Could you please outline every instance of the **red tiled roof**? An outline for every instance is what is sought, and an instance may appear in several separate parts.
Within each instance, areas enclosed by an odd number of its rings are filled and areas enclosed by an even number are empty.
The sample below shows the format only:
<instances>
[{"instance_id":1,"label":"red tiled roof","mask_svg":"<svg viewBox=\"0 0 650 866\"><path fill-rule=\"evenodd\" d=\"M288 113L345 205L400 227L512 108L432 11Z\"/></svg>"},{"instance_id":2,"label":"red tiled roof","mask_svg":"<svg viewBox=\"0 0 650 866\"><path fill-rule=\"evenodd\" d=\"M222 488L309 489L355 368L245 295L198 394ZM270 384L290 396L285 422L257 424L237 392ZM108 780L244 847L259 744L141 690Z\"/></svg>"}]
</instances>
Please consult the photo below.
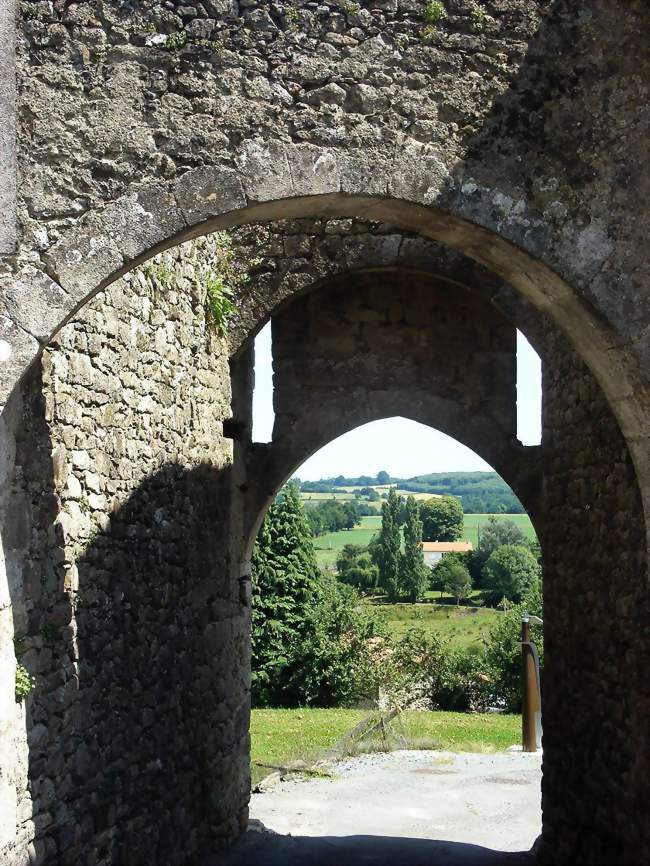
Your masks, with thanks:
<instances>
[{"instance_id":1,"label":"red tiled roof","mask_svg":"<svg viewBox=\"0 0 650 866\"><path fill-rule=\"evenodd\" d=\"M466 552L474 550L471 542L465 541L443 542L437 542L427 541L422 544L423 552Z\"/></svg>"}]
</instances>

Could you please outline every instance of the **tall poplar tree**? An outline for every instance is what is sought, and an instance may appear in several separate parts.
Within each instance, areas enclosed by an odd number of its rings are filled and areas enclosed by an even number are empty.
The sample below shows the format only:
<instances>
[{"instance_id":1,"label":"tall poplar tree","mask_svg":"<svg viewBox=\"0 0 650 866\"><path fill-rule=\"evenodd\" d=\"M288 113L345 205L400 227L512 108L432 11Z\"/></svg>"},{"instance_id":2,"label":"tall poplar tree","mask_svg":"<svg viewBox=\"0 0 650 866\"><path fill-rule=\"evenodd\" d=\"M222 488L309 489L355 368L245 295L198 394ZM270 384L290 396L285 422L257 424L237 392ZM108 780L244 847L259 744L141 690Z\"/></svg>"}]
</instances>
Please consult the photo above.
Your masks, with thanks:
<instances>
[{"instance_id":1,"label":"tall poplar tree","mask_svg":"<svg viewBox=\"0 0 650 866\"><path fill-rule=\"evenodd\" d=\"M401 557L401 587L404 593L413 604L423 597L428 583L428 570L424 562L422 543L422 522L420 515L419 508L414 496L409 495L406 500L404 528L404 552Z\"/></svg>"},{"instance_id":2,"label":"tall poplar tree","mask_svg":"<svg viewBox=\"0 0 650 866\"><path fill-rule=\"evenodd\" d=\"M375 542L371 547L373 558L379 569L379 585L387 594L391 602L397 600L401 594L401 581L400 556L401 540L399 519L401 498L396 494L395 489L391 488L387 499L382 505L382 525Z\"/></svg>"}]
</instances>

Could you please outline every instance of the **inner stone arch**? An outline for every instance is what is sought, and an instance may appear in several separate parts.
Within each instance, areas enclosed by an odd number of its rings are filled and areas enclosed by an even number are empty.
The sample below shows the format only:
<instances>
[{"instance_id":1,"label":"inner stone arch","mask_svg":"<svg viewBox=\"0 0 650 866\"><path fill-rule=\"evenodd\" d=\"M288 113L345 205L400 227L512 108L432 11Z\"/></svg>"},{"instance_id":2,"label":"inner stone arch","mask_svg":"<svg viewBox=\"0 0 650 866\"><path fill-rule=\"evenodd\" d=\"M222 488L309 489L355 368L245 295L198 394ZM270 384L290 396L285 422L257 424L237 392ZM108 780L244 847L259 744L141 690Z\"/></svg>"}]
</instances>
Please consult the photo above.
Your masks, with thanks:
<instances>
[{"instance_id":1,"label":"inner stone arch","mask_svg":"<svg viewBox=\"0 0 650 866\"><path fill-rule=\"evenodd\" d=\"M479 453L501 473L533 514L538 510L537 499L541 485L538 449L527 450L516 441L516 330L486 298L444 278L404 268L352 272L337 276L280 307L271 319L273 332L275 426L271 443L250 448L261 464L253 474L254 488L265 503L270 501L279 485L309 456L337 436L371 420L400 415L441 430ZM259 515L250 517L254 528L259 524ZM257 503L252 514L262 511Z\"/></svg>"}]
</instances>

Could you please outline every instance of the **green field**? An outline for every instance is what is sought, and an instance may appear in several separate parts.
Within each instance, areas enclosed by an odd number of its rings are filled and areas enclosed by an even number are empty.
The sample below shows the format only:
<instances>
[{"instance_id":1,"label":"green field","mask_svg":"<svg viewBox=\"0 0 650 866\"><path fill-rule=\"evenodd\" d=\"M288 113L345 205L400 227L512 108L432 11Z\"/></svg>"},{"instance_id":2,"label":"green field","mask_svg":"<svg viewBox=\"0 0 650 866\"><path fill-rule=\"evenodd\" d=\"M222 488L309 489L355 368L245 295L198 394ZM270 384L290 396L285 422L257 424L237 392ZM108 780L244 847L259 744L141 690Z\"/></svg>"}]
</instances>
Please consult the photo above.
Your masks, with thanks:
<instances>
[{"instance_id":1,"label":"green field","mask_svg":"<svg viewBox=\"0 0 650 866\"><path fill-rule=\"evenodd\" d=\"M273 771L258 764L281 765L293 760L310 761L331 747L367 715L368 710L303 708L299 709L254 709L251 713L251 754L253 785ZM521 720L519 715L472 714L445 712L407 711L391 724L393 733L392 744L408 748L427 748L454 751L499 751L521 741ZM383 740L368 744L368 748L385 748L386 744Z\"/></svg>"},{"instance_id":2,"label":"green field","mask_svg":"<svg viewBox=\"0 0 650 866\"><path fill-rule=\"evenodd\" d=\"M301 492L300 496L303 502L307 503L312 502L318 502L330 500L345 501L355 501L354 495L348 492L326 493Z\"/></svg>"},{"instance_id":3,"label":"green field","mask_svg":"<svg viewBox=\"0 0 650 866\"><path fill-rule=\"evenodd\" d=\"M326 566L335 564L338 553L345 544L352 543L362 545L367 545L374 534L381 527L381 515L362 517L361 525L356 527L352 530L342 530L338 532L325 534L314 539L314 544L319 565ZM478 527L486 524L490 515L484 514L466 514L463 539L468 540L476 547L478 540ZM507 519L516 523L529 538L533 539L535 534L531 521L527 514L496 514L497 519ZM309 494L326 498L330 494Z\"/></svg>"},{"instance_id":4,"label":"green field","mask_svg":"<svg viewBox=\"0 0 650 866\"><path fill-rule=\"evenodd\" d=\"M314 545L316 549L316 557L319 565L326 566L335 564L338 553L347 543L367 546L373 535L381 527L381 515L361 517L361 525L351 530L344 530L325 534L314 539Z\"/></svg>"},{"instance_id":5,"label":"green field","mask_svg":"<svg viewBox=\"0 0 650 866\"><path fill-rule=\"evenodd\" d=\"M469 540L476 548L478 541L478 526L482 527L487 523L488 519L491 515L487 514L465 514L463 539ZM527 514L500 514L494 515L498 520L507 519L513 522L526 534L529 539L534 539L536 536L531 520Z\"/></svg>"},{"instance_id":6,"label":"green field","mask_svg":"<svg viewBox=\"0 0 650 866\"><path fill-rule=\"evenodd\" d=\"M466 648L472 645L479 645L481 640L488 632L501 613L491 608L476 608L461 606L428 604L381 604L373 605L383 616L394 634L399 637L412 628L420 628L427 632L434 633L442 639L448 640L455 648Z\"/></svg>"},{"instance_id":7,"label":"green field","mask_svg":"<svg viewBox=\"0 0 650 866\"><path fill-rule=\"evenodd\" d=\"M345 487L341 486L336 493L321 493L304 491L300 493L301 499L305 502L313 502L330 500L347 501L356 501L354 495L355 491L361 490L361 487ZM398 489L397 494L404 497L411 495L417 500L423 500L440 496L440 494L421 493ZM372 488L380 494L387 493L389 489L389 485L372 485ZM377 506L379 508L381 504L378 500L368 504ZM360 501L367 501L363 499Z\"/></svg>"}]
</instances>

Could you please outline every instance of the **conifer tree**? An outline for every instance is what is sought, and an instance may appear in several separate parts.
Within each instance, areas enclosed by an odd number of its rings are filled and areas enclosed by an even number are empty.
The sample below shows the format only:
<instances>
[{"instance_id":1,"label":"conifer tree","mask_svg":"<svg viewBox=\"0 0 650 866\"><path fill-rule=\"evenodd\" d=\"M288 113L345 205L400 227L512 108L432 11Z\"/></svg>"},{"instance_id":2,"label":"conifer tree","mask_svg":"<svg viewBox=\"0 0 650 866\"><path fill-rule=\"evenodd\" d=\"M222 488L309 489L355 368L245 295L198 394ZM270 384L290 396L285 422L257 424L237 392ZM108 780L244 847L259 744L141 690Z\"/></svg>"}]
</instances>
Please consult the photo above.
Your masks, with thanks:
<instances>
[{"instance_id":1,"label":"conifer tree","mask_svg":"<svg viewBox=\"0 0 650 866\"><path fill-rule=\"evenodd\" d=\"M401 594L400 552L401 542L399 519L401 498L397 496L395 489L391 488L387 499L382 505L382 525L375 542L371 547L373 558L379 569L379 584L386 592L390 601L395 601Z\"/></svg>"},{"instance_id":2,"label":"conifer tree","mask_svg":"<svg viewBox=\"0 0 650 866\"><path fill-rule=\"evenodd\" d=\"M310 528L296 487L290 484L271 506L261 527L252 555L252 697L254 706L280 704L282 690L291 673L289 669L292 648L302 638L307 627L306 614L308 602L318 590L319 573L315 557Z\"/></svg>"},{"instance_id":3,"label":"conifer tree","mask_svg":"<svg viewBox=\"0 0 650 866\"><path fill-rule=\"evenodd\" d=\"M414 603L423 597L428 583L428 570L424 562L422 543L422 521L420 517L419 508L414 496L410 495L406 500L404 531L404 552L401 557L401 588L410 601Z\"/></svg>"}]
</instances>

